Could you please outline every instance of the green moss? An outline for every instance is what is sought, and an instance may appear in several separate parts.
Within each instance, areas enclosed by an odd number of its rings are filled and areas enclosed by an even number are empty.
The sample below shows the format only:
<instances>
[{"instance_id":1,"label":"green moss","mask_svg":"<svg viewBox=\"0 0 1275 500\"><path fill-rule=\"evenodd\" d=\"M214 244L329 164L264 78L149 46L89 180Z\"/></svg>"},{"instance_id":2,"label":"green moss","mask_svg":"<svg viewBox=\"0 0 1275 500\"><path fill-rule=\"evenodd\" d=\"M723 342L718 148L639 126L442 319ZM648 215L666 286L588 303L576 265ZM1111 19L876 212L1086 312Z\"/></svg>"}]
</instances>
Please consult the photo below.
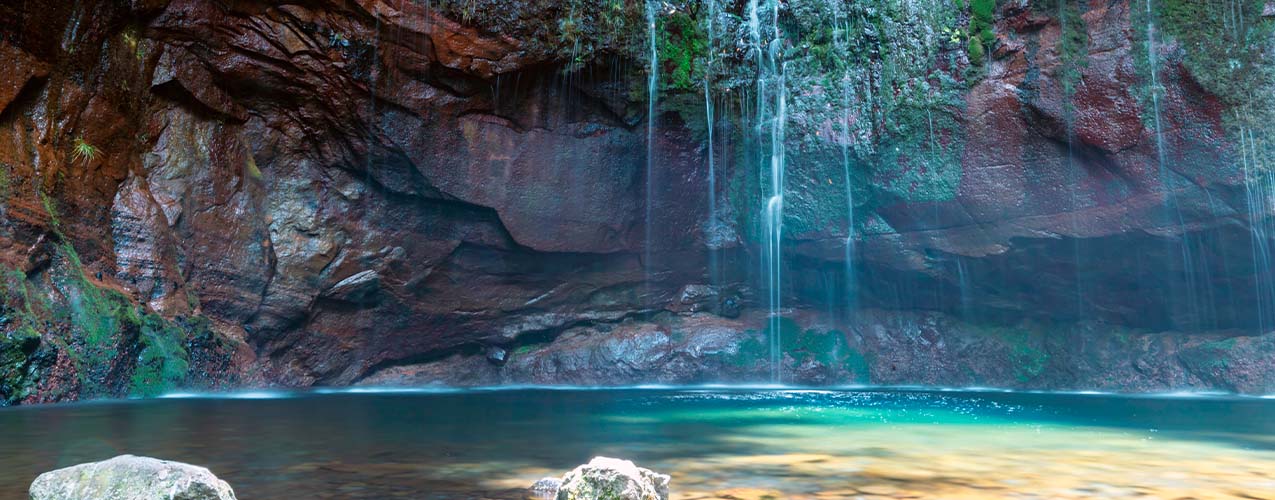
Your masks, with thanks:
<instances>
[{"instance_id":1,"label":"green moss","mask_svg":"<svg viewBox=\"0 0 1275 500\"><path fill-rule=\"evenodd\" d=\"M795 360L800 364L813 361L833 370L841 370L853 376L855 381L865 383L869 381L869 360L858 350L848 346L844 332L833 330L802 329L792 318L782 318L776 323L780 336L780 349L784 355ZM737 345L736 354L730 359L733 365L743 367L753 367L770 362L771 353L768 341L774 334L776 325L768 325L763 332L748 331Z\"/></svg>"},{"instance_id":2,"label":"green moss","mask_svg":"<svg viewBox=\"0 0 1275 500\"><path fill-rule=\"evenodd\" d=\"M12 166L4 162L0 162L0 203L7 204L12 194Z\"/></svg>"},{"instance_id":3,"label":"green moss","mask_svg":"<svg viewBox=\"0 0 1275 500\"><path fill-rule=\"evenodd\" d=\"M134 396L149 397L161 395L172 390L185 380L189 367L189 357L185 346L186 332L174 325L155 315L146 315L139 336L139 343L142 348L130 382L130 394Z\"/></svg>"},{"instance_id":4,"label":"green moss","mask_svg":"<svg viewBox=\"0 0 1275 500\"><path fill-rule=\"evenodd\" d=\"M84 274L83 267L74 248L67 244L59 245L58 257L61 261L53 267L52 284L65 301L53 308L54 320L70 327L70 337L62 339L77 369L86 396L107 394L107 389L102 385L104 372L108 370L118 353L119 333L125 327L138 327L140 321L127 299L112 291L106 293L91 283Z\"/></svg>"},{"instance_id":5,"label":"green moss","mask_svg":"<svg viewBox=\"0 0 1275 500\"><path fill-rule=\"evenodd\" d=\"M245 170L248 176L253 179L258 180L262 179L263 175L251 154L249 153L246 161Z\"/></svg>"},{"instance_id":6,"label":"green moss","mask_svg":"<svg viewBox=\"0 0 1275 500\"><path fill-rule=\"evenodd\" d=\"M1151 0L1152 18L1147 17L1146 9L1136 9L1135 21L1141 21L1138 28L1146 39L1148 22L1159 26L1160 44L1177 40L1183 49L1183 62L1194 77L1212 94L1231 104L1242 103L1253 97L1254 84L1264 82L1270 77L1269 48L1262 46L1270 41L1275 21L1260 16L1266 0L1238 0L1225 9L1209 3L1190 0ZM1145 44L1138 55L1147 60ZM1141 6L1145 0L1135 2Z\"/></svg>"},{"instance_id":7,"label":"green moss","mask_svg":"<svg viewBox=\"0 0 1275 500\"><path fill-rule=\"evenodd\" d=\"M1230 363L1231 353L1235 348L1237 343L1234 338L1202 344L1192 351L1192 355L1196 360L1199 367L1207 370L1224 371L1229 369Z\"/></svg>"},{"instance_id":8,"label":"green moss","mask_svg":"<svg viewBox=\"0 0 1275 500\"><path fill-rule=\"evenodd\" d=\"M16 402L27 396L38 380L39 374L34 363L34 356L43 343L40 331L44 324L41 318L41 313L47 305L42 296L32 293L26 274L19 269L3 269L0 273L0 405Z\"/></svg>"},{"instance_id":9,"label":"green moss","mask_svg":"<svg viewBox=\"0 0 1275 500\"><path fill-rule=\"evenodd\" d=\"M50 219L50 228L60 239L64 239L61 233L61 227L59 213L56 206L56 200L42 191L39 191L38 194L43 208Z\"/></svg>"},{"instance_id":10,"label":"green moss","mask_svg":"<svg viewBox=\"0 0 1275 500\"><path fill-rule=\"evenodd\" d=\"M870 360L862 353L858 349L846 348L844 359L842 365L848 372L854 374L855 381L861 383L866 383L870 382Z\"/></svg>"},{"instance_id":11,"label":"green moss","mask_svg":"<svg viewBox=\"0 0 1275 500\"><path fill-rule=\"evenodd\" d=\"M970 37L967 46L967 55L972 66L982 66L984 63L984 52L983 43L978 38Z\"/></svg>"},{"instance_id":12,"label":"green moss","mask_svg":"<svg viewBox=\"0 0 1275 500\"><path fill-rule=\"evenodd\" d=\"M37 319L30 309L30 298L25 274L18 270L10 269L0 275L0 326L3 330L0 334L0 405L21 400L27 395L36 381L37 375L32 366L32 358L41 342L40 333L34 328L38 324Z\"/></svg>"},{"instance_id":13,"label":"green moss","mask_svg":"<svg viewBox=\"0 0 1275 500\"><path fill-rule=\"evenodd\" d=\"M971 65L976 66L982 65L984 61L984 54L990 51L995 42L994 21L995 0L972 0L970 5L971 11L968 34L967 52Z\"/></svg>"},{"instance_id":14,"label":"green moss","mask_svg":"<svg viewBox=\"0 0 1275 500\"><path fill-rule=\"evenodd\" d=\"M763 335L759 332L755 330L747 330L744 334L742 339L737 343L736 350L733 356L727 359L732 365L743 368L753 367L762 362L768 362L769 358L769 349Z\"/></svg>"},{"instance_id":15,"label":"green moss","mask_svg":"<svg viewBox=\"0 0 1275 500\"><path fill-rule=\"evenodd\" d=\"M1139 38L1145 42L1134 44L1134 64L1143 84L1133 88L1143 110L1144 123L1154 127L1153 105L1156 98L1165 96L1164 73L1171 65L1182 64L1205 91L1217 97L1229 109L1221 115L1230 142L1244 149L1234 153L1233 161L1249 168L1270 169L1275 163L1275 102L1268 97L1275 91L1275 64L1270 63L1275 55L1275 19L1261 16L1266 0L1237 0L1222 8L1211 4L1186 0L1136 0L1139 7L1132 10L1131 20ZM1211 123L1193 123L1188 120L1185 126L1207 128ZM1147 51L1153 39L1155 53Z\"/></svg>"},{"instance_id":16,"label":"green moss","mask_svg":"<svg viewBox=\"0 0 1275 500\"><path fill-rule=\"evenodd\" d=\"M918 96L917 100L900 105L890 126L892 140L884 144L877 157L877 170L878 188L886 197L909 201L941 201L954 199L959 189L962 171L961 160L964 150L964 132L952 110L939 103L929 102L931 98Z\"/></svg>"},{"instance_id":17,"label":"green moss","mask_svg":"<svg viewBox=\"0 0 1275 500\"><path fill-rule=\"evenodd\" d=\"M1044 345L1045 338L1044 329L1034 325L1030 325L1020 328L990 328L985 331L1007 348L1011 364L1018 382L1028 382L1040 375L1048 366L1050 356Z\"/></svg>"},{"instance_id":18,"label":"green moss","mask_svg":"<svg viewBox=\"0 0 1275 500\"><path fill-rule=\"evenodd\" d=\"M21 400L27 396L35 380L35 373L30 368L31 358L40 344L40 336L31 326L22 326L0 334L0 405Z\"/></svg>"},{"instance_id":19,"label":"green moss","mask_svg":"<svg viewBox=\"0 0 1275 500\"><path fill-rule=\"evenodd\" d=\"M708 52L709 40L702 24L688 13L683 11L676 11L671 14L659 17L657 23L657 53L662 73L659 79L662 91L666 93L676 92L699 91L702 87L702 79L706 77L704 69L704 60Z\"/></svg>"},{"instance_id":20,"label":"green moss","mask_svg":"<svg viewBox=\"0 0 1275 500\"><path fill-rule=\"evenodd\" d=\"M50 280L65 302L53 310L53 316L69 326L70 337L61 339L76 366L82 386L82 397L114 395L113 389L104 385L105 374L131 369L127 393L136 396L155 396L171 390L185 380L189 365L189 356L185 346L189 338L187 330L155 314L146 312L118 290L98 286L88 278L77 253L68 243L59 246L60 265L56 266ZM136 361L118 359L123 349L130 349L138 348Z\"/></svg>"}]
</instances>

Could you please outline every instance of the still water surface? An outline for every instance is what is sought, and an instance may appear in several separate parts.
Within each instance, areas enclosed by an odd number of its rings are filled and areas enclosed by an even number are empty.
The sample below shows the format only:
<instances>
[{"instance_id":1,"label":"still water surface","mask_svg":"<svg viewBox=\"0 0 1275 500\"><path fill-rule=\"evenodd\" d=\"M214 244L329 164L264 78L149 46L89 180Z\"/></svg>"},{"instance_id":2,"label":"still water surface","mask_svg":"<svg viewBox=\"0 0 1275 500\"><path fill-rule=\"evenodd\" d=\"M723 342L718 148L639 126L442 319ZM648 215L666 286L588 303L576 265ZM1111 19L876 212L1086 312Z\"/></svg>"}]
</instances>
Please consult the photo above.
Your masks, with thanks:
<instances>
[{"instance_id":1,"label":"still water surface","mask_svg":"<svg viewBox=\"0 0 1275 500\"><path fill-rule=\"evenodd\" d=\"M232 484L241 499L523 498L523 488L542 476L558 475L596 455L622 457L673 476L673 497L681 499L844 498L1275 498L1275 399L1217 397L1129 397L1105 395L905 391L649 390L511 390L426 393L310 393L268 398L197 398L124 401L0 409L0 498L25 498L25 489L38 472L127 453L153 456L204 465Z\"/></svg>"}]
</instances>

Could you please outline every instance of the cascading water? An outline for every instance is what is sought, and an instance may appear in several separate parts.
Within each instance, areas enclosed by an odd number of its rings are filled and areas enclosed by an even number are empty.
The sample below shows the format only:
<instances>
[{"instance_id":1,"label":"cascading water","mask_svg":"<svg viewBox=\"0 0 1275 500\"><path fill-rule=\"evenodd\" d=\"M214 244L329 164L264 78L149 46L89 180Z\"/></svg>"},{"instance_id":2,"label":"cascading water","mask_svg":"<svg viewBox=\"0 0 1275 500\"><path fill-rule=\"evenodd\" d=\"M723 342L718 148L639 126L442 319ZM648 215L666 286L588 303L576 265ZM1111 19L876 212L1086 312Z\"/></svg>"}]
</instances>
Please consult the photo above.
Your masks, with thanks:
<instances>
[{"instance_id":1,"label":"cascading water","mask_svg":"<svg viewBox=\"0 0 1275 500\"><path fill-rule=\"evenodd\" d=\"M767 1L764 6L770 10L772 30L770 40L764 42L762 37L759 0L750 0L748 8L750 37L757 52L757 129L759 146L769 150L769 159L762 162L769 165L769 171L761 165L761 178L769 178L769 188L762 214L763 252L763 264L767 290L768 326L771 360L771 377L773 382L782 383L782 343L781 320L782 296L782 233L785 156L784 144L787 113L787 95L783 57L784 41L779 21L781 3L777 0Z\"/></svg>"},{"instance_id":2,"label":"cascading water","mask_svg":"<svg viewBox=\"0 0 1275 500\"><path fill-rule=\"evenodd\" d=\"M1147 23L1147 33L1146 48L1148 62L1155 133L1156 155L1158 171L1165 194L1165 209L1169 212L1169 216L1175 218L1182 234L1182 240L1177 244L1183 267L1183 294L1191 320L1199 327L1201 320L1198 301L1195 294L1197 290L1194 273L1190 239L1184 227L1185 223L1180 206L1177 202L1173 172L1169 171L1166 164L1160 101L1160 91L1158 72L1158 62L1156 56L1156 29L1151 0L1145 0Z\"/></svg>"},{"instance_id":3,"label":"cascading water","mask_svg":"<svg viewBox=\"0 0 1275 500\"><path fill-rule=\"evenodd\" d=\"M1064 83L1065 102L1063 112L1065 140L1067 148L1064 166L1068 176L1067 182L1070 198L1070 205L1074 213L1079 213L1081 204L1079 195L1080 185L1086 175L1085 169L1075 163L1074 140L1075 123L1073 98L1074 89L1069 91ZM1074 304L1076 318L1085 317L1085 285L1083 271L1086 267L1083 258L1084 253L1082 248L1083 240L1080 235L1079 217L1072 216L1071 227L1073 233L1071 242L1074 274ZM1068 6L1066 1L1058 1L1057 12L1060 28L1064 30L1068 23ZM1061 37L1060 44L1066 49L1077 50L1069 45L1073 43L1069 37ZM1065 82L1068 77L1064 72L1061 79Z\"/></svg>"},{"instance_id":4,"label":"cascading water","mask_svg":"<svg viewBox=\"0 0 1275 500\"><path fill-rule=\"evenodd\" d=\"M1266 332L1275 322L1275 270L1270 239L1275 233L1275 222L1269 215L1275 208L1275 181L1268 173L1269 166L1265 165L1257 149L1256 139L1246 127L1240 129L1241 165L1243 169L1246 200L1249 220L1251 249L1254 271L1255 301L1258 331Z\"/></svg>"},{"instance_id":5,"label":"cascading water","mask_svg":"<svg viewBox=\"0 0 1275 500\"><path fill-rule=\"evenodd\" d=\"M645 180L644 249L643 266L648 295L650 294L653 245L653 207L655 200L654 192L655 184L654 178L656 111L658 98L659 68L656 25L657 2L649 1L645 3L649 56L647 127L647 142Z\"/></svg>"},{"instance_id":6,"label":"cascading water","mask_svg":"<svg viewBox=\"0 0 1275 500\"><path fill-rule=\"evenodd\" d=\"M707 188L708 212L705 226L708 251L708 275L710 285L715 285L719 282L716 244L713 240L717 224L716 176L714 152L714 106L712 96L712 72L714 65L714 55L715 49L713 45L716 38L714 30L714 21L717 14L717 5L716 0L708 0L708 11L706 17L706 28L708 45L706 66L704 82L704 94L707 137L706 155L707 159Z\"/></svg>"},{"instance_id":7,"label":"cascading water","mask_svg":"<svg viewBox=\"0 0 1275 500\"><path fill-rule=\"evenodd\" d=\"M956 258L956 266L957 270L960 307L962 318L968 321L973 320L972 309L971 292L968 277L966 265L964 257L958 255Z\"/></svg>"},{"instance_id":8,"label":"cascading water","mask_svg":"<svg viewBox=\"0 0 1275 500\"><path fill-rule=\"evenodd\" d=\"M850 143L852 139L852 127L851 98L854 91L851 69L848 65L842 77L842 117L844 132L841 142L842 163L845 188L847 213L846 218L847 222L845 242L845 262L844 266L845 292L845 304L847 312L854 310L854 302L856 289L855 284L854 255L855 250L854 229L854 206L853 183L850 164ZM836 31L841 38L840 43L844 46L849 44L849 36L850 22L847 18L845 26Z\"/></svg>"}]
</instances>

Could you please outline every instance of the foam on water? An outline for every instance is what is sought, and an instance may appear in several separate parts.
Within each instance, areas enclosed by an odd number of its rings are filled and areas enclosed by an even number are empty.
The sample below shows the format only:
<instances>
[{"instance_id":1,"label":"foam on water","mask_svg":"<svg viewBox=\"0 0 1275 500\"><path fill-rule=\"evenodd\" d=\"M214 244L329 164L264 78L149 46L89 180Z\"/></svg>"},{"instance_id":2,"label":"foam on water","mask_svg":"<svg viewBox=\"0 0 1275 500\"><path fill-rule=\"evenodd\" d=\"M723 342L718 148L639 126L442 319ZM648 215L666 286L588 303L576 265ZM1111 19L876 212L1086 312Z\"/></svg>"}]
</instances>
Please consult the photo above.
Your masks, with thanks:
<instances>
[{"instance_id":1,"label":"foam on water","mask_svg":"<svg viewBox=\"0 0 1275 500\"><path fill-rule=\"evenodd\" d=\"M288 390L260 390L217 392L174 392L161 395L157 399L205 399L260 400L297 398L309 395L454 394L493 392L528 392L541 391L564 392L621 392L625 391L676 392L744 393L771 394L805 394L828 395L855 393L905 393L978 394L1016 394L1109 397L1137 399L1196 399L1229 400L1275 399L1275 395L1252 395L1212 391L1179 391L1135 393L1089 390L1031 390L978 386L963 387L916 385L843 385L824 387L798 386L772 383L738 384L707 383L686 385L660 384L642 384L619 386L606 386L519 384L492 386L458 387L435 386L421 387L377 386L330 387ZM95 400L91 403L108 402L112 400Z\"/></svg>"}]
</instances>

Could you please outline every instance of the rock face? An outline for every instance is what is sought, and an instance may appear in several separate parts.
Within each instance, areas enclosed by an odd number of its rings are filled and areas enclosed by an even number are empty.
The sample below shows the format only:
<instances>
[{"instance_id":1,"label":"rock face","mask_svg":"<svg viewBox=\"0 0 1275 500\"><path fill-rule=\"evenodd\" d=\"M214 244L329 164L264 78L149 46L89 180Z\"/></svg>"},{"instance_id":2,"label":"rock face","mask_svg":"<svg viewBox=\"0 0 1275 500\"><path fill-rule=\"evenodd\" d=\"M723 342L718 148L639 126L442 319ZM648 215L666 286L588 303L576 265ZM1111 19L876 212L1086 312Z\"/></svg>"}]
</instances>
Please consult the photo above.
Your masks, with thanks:
<instances>
[{"instance_id":1,"label":"rock face","mask_svg":"<svg viewBox=\"0 0 1275 500\"><path fill-rule=\"evenodd\" d=\"M595 457L589 463L578 467L564 476L556 496L557 500L668 500L670 477L636 466L632 461L603 457Z\"/></svg>"},{"instance_id":2,"label":"rock face","mask_svg":"<svg viewBox=\"0 0 1275 500\"><path fill-rule=\"evenodd\" d=\"M642 2L478 0L472 2L314 1L304 3L86 0L36 9L19 2L0 5L0 104L0 400L7 404L250 385L312 386L366 383L481 350L510 354L438 379L586 381L618 361L617 380L687 380L711 371L698 353L744 349L747 340L696 314L757 319L761 176L747 99L755 69L741 2L715 2L716 9L690 9L675 1L661 19L659 108L646 116ZM1270 125L1272 87L1269 4L1246 0L1229 10L1156 0L1156 18L1130 0L1101 3L1000 2L987 20L960 2L811 2L782 2L789 94L784 303L798 316L855 304L874 309L854 335L884 327L902 359L966 366L965 351L935 350L895 325L935 311L1002 329L1021 321L1096 326L1073 342L1107 346L1120 367L1141 353L1111 343L1109 332L1131 327L1170 334L1146 342L1186 346L1198 338L1236 339L1223 370L1191 354L1165 371L1140 372L1148 387L1174 385L1260 390L1268 384L1259 340L1275 323L1275 266L1271 266ZM630 322L662 311L688 316L684 339L659 339L657 322ZM523 366L516 349L557 343L552 360ZM715 124L704 123L703 80L721 106ZM571 348L581 328L612 339ZM695 28L717 11L713 40ZM930 378L929 372L898 367L892 372ZM670 346L701 346L669 358Z\"/></svg>"},{"instance_id":3,"label":"rock face","mask_svg":"<svg viewBox=\"0 0 1275 500\"><path fill-rule=\"evenodd\" d=\"M230 486L216 477L206 468L151 458L125 455L101 462L82 464L41 474L30 486L30 500L152 500L162 498L177 500L235 500L236 496Z\"/></svg>"},{"instance_id":4,"label":"rock face","mask_svg":"<svg viewBox=\"0 0 1275 500\"><path fill-rule=\"evenodd\" d=\"M910 385L1133 392L1205 391L1214 390L1267 395L1275 391L1275 333L1251 336L1230 332L1193 333L1177 332L1150 333L1098 323L1060 324L1025 322L1009 326L972 324L940 313L862 310L849 320L832 320L820 313L794 313L779 325L783 383L801 385ZM630 386L642 384L694 385L732 383L773 384L769 344L773 331L759 329L766 319L759 314L732 320L709 314L664 317L658 322L628 321L619 324L570 328L549 343L528 345L516 349L502 366L493 366L479 353L458 353L443 359L388 368L358 383L376 386L492 386L505 384Z\"/></svg>"}]
</instances>

